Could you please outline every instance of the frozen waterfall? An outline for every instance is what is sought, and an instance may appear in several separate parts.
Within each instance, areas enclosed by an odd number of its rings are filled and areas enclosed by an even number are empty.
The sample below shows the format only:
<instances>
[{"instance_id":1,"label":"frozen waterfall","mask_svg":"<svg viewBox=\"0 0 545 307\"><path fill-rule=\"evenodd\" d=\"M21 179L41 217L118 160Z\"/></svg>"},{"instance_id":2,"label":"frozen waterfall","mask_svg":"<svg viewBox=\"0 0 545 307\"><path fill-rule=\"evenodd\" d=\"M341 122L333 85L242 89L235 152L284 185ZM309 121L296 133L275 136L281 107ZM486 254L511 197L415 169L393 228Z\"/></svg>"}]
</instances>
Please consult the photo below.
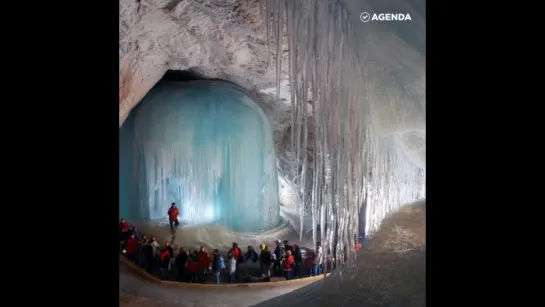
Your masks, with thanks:
<instances>
[{"instance_id":1,"label":"frozen waterfall","mask_svg":"<svg viewBox=\"0 0 545 307\"><path fill-rule=\"evenodd\" d=\"M278 195L278 183L274 145L270 123L260 106L237 87L229 83L216 81L192 81L188 82L161 82L151 90L137 108L133 111L120 130L120 215L128 218L151 219L164 218L171 203L175 201L180 209L180 220L190 224L222 223L235 231L260 231L277 226L280 221Z\"/></svg>"}]
</instances>

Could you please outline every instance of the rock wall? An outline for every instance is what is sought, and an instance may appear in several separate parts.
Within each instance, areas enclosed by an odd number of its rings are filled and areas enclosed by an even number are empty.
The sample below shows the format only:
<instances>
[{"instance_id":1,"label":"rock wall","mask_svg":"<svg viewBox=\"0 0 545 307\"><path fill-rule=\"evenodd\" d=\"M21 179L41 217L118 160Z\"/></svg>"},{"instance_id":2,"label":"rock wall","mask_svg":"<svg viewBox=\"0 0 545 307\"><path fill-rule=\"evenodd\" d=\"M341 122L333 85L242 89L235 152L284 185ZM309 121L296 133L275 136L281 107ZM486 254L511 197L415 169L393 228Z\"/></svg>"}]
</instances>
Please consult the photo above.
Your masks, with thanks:
<instances>
[{"instance_id":1,"label":"rock wall","mask_svg":"<svg viewBox=\"0 0 545 307\"><path fill-rule=\"evenodd\" d=\"M120 47L119 51L120 65L120 110L119 114L120 126L131 110L168 69L177 70L190 70L205 78L218 78L236 83L250 91L257 92L275 87L276 83L275 57L269 50L262 20L259 2L255 0L187 0L183 1L145 0L120 0ZM287 60L285 65L283 72L287 71ZM283 73L283 79L287 79L287 74Z\"/></svg>"}]
</instances>

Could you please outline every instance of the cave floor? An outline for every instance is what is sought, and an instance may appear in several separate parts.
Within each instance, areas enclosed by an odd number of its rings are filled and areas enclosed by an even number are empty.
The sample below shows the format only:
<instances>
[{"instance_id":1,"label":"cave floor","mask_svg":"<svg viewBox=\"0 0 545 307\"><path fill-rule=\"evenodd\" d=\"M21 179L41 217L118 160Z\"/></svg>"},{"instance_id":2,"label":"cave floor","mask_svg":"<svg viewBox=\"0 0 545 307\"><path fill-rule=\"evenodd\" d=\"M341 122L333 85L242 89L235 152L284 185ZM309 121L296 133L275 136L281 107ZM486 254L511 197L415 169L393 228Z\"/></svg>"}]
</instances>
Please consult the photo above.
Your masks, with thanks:
<instances>
[{"instance_id":1,"label":"cave floor","mask_svg":"<svg viewBox=\"0 0 545 307\"><path fill-rule=\"evenodd\" d=\"M240 307L251 306L293 291L313 282L289 285L282 287L272 287L268 288L264 287L250 288L221 288L213 289L175 288L163 285L155 284L145 279L137 274L124 263L120 262L119 274L120 278L120 307L153 306L180 306L203 307L207 306L224 307Z\"/></svg>"}]
</instances>

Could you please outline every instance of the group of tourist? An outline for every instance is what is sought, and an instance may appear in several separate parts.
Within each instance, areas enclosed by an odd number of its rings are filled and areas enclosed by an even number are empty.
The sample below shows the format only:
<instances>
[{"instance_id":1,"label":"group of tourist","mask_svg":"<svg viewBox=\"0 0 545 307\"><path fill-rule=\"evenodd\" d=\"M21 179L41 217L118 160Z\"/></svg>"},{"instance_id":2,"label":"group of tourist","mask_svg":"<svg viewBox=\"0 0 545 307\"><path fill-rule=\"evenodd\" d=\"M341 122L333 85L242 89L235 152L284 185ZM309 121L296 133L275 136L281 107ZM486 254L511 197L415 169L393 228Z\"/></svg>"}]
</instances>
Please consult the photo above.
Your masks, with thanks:
<instances>
[{"instance_id":1,"label":"group of tourist","mask_svg":"<svg viewBox=\"0 0 545 307\"><path fill-rule=\"evenodd\" d=\"M306 251L304 259L300 247L296 244L290 244L287 240L283 241L279 240L275 241L275 248L271 251L266 244L261 244L257 253L252 246L248 246L244 254L237 243L233 243L225 258L220 253L219 249L214 249L211 255L203 245L198 251L187 251L181 246L176 252L168 241L161 245L154 237L148 237L140 233L136 227L130 225L122 218L120 225L120 250L127 259L138 265L149 273L159 275L162 279L174 273L178 281L197 283L207 283L207 276L211 275L215 284L220 284L222 272L225 274L229 283L240 282L239 270L240 264L258 264L262 280L266 281L273 277L283 277L287 280L320 275L324 259L321 243L317 242L315 249L311 251ZM174 234L178 223L174 215L175 203L169 213L170 225Z\"/></svg>"}]
</instances>

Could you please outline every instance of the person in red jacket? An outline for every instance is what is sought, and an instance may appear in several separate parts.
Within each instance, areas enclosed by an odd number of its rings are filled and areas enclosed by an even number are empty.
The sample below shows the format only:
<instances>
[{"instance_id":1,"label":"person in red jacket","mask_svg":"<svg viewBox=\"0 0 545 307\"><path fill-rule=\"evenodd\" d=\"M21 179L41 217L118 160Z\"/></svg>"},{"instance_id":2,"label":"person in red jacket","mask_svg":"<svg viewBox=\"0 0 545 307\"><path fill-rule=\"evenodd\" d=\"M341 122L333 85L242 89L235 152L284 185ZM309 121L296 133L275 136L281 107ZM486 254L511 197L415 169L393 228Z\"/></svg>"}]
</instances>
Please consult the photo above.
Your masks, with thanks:
<instances>
[{"instance_id":1,"label":"person in red jacket","mask_svg":"<svg viewBox=\"0 0 545 307\"><path fill-rule=\"evenodd\" d=\"M285 279L288 280L290 280L291 279L292 271L294 265L294 261L291 250L287 250L286 255L282 261L282 265Z\"/></svg>"},{"instance_id":2,"label":"person in red jacket","mask_svg":"<svg viewBox=\"0 0 545 307\"><path fill-rule=\"evenodd\" d=\"M188 274L186 278L186 282L196 283L197 281L197 276L198 266L196 262L194 261L193 257L191 257L188 259L187 266L187 270ZM196 250L193 255L194 256L196 257L197 253Z\"/></svg>"},{"instance_id":3,"label":"person in red jacket","mask_svg":"<svg viewBox=\"0 0 545 307\"><path fill-rule=\"evenodd\" d=\"M120 234L119 238L120 242L120 250L124 250L125 248L126 242L128 238L128 234L129 226L127 222L123 219L121 219L119 229Z\"/></svg>"},{"instance_id":4,"label":"person in red jacket","mask_svg":"<svg viewBox=\"0 0 545 307\"><path fill-rule=\"evenodd\" d=\"M129 226L125 219L121 219L120 224L120 231L128 231L129 227Z\"/></svg>"},{"instance_id":5,"label":"person in red jacket","mask_svg":"<svg viewBox=\"0 0 545 307\"><path fill-rule=\"evenodd\" d=\"M168 250L165 246L163 246L160 251L160 265L161 277L164 278L167 276L168 269L169 265L170 258L170 254Z\"/></svg>"},{"instance_id":6,"label":"person in red jacket","mask_svg":"<svg viewBox=\"0 0 545 307\"><path fill-rule=\"evenodd\" d=\"M238 246L239 245L235 242L232 243L232 248L227 252L230 253L231 253L236 260L237 258L237 262L239 262L243 260L242 257L242 252Z\"/></svg>"},{"instance_id":7,"label":"person in red jacket","mask_svg":"<svg viewBox=\"0 0 545 307\"><path fill-rule=\"evenodd\" d=\"M127 241L125 249L126 251L126 256L130 261L135 262L137 253L138 242L133 233L130 237Z\"/></svg>"},{"instance_id":8,"label":"person in red jacket","mask_svg":"<svg viewBox=\"0 0 545 307\"><path fill-rule=\"evenodd\" d=\"M355 251L358 252L359 250L360 249L361 249L363 245L360 243L356 243L355 246Z\"/></svg>"},{"instance_id":9,"label":"person in red jacket","mask_svg":"<svg viewBox=\"0 0 545 307\"><path fill-rule=\"evenodd\" d=\"M178 227L179 223L178 219L179 211L174 202L171 205L171 206L168 211L169 221L172 235L173 233L174 235L177 227Z\"/></svg>"},{"instance_id":10,"label":"person in red jacket","mask_svg":"<svg viewBox=\"0 0 545 307\"><path fill-rule=\"evenodd\" d=\"M206 250L204 246L201 246L199 252L197 256L198 272L198 280L201 284L205 282L205 278L206 272L209 268L210 267L211 259L209 254Z\"/></svg>"}]
</instances>

